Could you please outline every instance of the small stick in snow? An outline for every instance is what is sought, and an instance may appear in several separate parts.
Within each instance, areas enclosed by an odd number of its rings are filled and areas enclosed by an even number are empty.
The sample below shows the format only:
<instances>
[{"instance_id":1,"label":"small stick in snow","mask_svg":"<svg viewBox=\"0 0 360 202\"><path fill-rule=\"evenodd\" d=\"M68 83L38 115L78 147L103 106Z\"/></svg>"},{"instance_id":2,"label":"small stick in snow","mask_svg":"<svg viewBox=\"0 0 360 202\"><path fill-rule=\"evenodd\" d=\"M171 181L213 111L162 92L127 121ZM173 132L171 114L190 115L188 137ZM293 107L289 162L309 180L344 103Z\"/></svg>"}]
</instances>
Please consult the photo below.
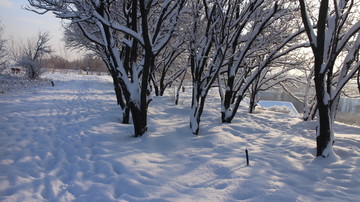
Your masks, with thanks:
<instances>
[{"instance_id":1,"label":"small stick in snow","mask_svg":"<svg viewBox=\"0 0 360 202\"><path fill-rule=\"evenodd\" d=\"M52 80L51 82L52 86L55 86L54 82Z\"/></svg>"},{"instance_id":2,"label":"small stick in snow","mask_svg":"<svg viewBox=\"0 0 360 202\"><path fill-rule=\"evenodd\" d=\"M245 151L246 155L247 166L249 166L249 160L248 151L246 147Z\"/></svg>"}]
</instances>

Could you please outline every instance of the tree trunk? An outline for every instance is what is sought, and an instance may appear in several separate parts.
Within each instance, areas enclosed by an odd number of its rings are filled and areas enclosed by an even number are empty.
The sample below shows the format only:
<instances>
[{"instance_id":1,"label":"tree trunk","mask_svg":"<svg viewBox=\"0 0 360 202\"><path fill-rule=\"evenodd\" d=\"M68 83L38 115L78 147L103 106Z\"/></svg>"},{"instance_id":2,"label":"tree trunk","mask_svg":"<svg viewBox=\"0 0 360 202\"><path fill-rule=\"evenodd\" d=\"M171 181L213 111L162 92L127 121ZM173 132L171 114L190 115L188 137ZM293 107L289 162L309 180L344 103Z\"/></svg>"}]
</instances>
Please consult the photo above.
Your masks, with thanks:
<instances>
[{"instance_id":1,"label":"tree trunk","mask_svg":"<svg viewBox=\"0 0 360 202\"><path fill-rule=\"evenodd\" d=\"M144 62L141 77L140 89L140 93L138 103L130 102L130 108L132 115L134 127L135 137L139 137L143 135L147 130L147 114L149 101L148 99L148 90L149 92L148 86L151 79L151 70L154 66L154 56L152 53L152 47L149 36L149 32L147 18L147 13L148 11L145 5L144 1L139 1L139 5L141 16L141 24L144 42Z\"/></svg>"},{"instance_id":2,"label":"tree trunk","mask_svg":"<svg viewBox=\"0 0 360 202\"><path fill-rule=\"evenodd\" d=\"M115 80L113 80L114 89L116 96L117 100L117 104L121 106L122 110L124 108L126 104L125 103L123 100L123 97L121 88L118 83L115 82Z\"/></svg>"},{"instance_id":3,"label":"tree trunk","mask_svg":"<svg viewBox=\"0 0 360 202\"><path fill-rule=\"evenodd\" d=\"M321 74L320 71L322 63L319 62L319 59L315 58L315 85L317 101L318 115L318 121L317 136L316 140L317 144L317 156L328 157L332 153L333 135L332 136L333 130L333 126L332 128L333 122L331 117L330 102L330 97L326 99L328 93L326 90L324 79L324 74ZM322 57L320 57L320 61L322 62Z\"/></svg>"},{"instance_id":4,"label":"tree trunk","mask_svg":"<svg viewBox=\"0 0 360 202\"><path fill-rule=\"evenodd\" d=\"M126 99L121 88L121 86L117 77L117 75L115 71L115 68L110 68L112 67L108 66L109 71L113 79L113 83L115 94L116 94L117 104L121 107L122 111L122 123L125 124L129 124L129 120L130 112L127 99L126 101L124 98Z\"/></svg>"},{"instance_id":5,"label":"tree trunk","mask_svg":"<svg viewBox=\"0 0 360 202\"><path fill-rule=\"evenodd\" d=\"M129 124L130 114L130 108L127 106L126 105L123 109L122 114L123 115L122 122L124 124Z\"/></svg>"},{"instance_id":6,"label":"tree trunk","mask_svg":"<svg viewBox=\"0 0 360 202\"><path fill-rule=\"evenodd\" d=\"M147 130L147 108L138 108L136 104L131 102L130 104L130 108L132 115L133 122L134 128L134 135L135 137L139 137L143 135Z\"/></svg>"},{"instance_id":7,"label":"tree trunk","mask_svg":"<svg viewBox=\"0 0 360 202\"><path fill-rule=\"evenodd\" d=\"M249 113L254 113L256 105L257 105L256 95L256 91L253 90L250 94L250 98L249 109Z\"/></svg>"},{"instance_id":8,"label":"tree trunk","mask_svg":"<svg viewBox=\"0 0 360 202\"><path fill-rule=\"evenodd\" d=\"M330 46L326 40L326 36L328 16L328 8L329 0L324 0L320 1L320 5L318 15L317 30L317 34L315 37L312 28L310 24L307 14L305 3L303 0L299 0L300 4L302 18L314 55L315 59L314 64L314 77L316 93L318 113L318 117L317 136L316 140L317 144L317 156L321 156L325 157L329 156L332 152L333 136L333 121L331 117L330 95L332 74L333 64L329 64L328 62L333 62L328 60L330 58L324 58L325 52L325 46Z\"/></svg>"},{"instance_id":9,"label":"tree trunk","mask_svg":"<svg viewBox=\"0 0 360 202\"><path fill-rule=\"evenodd\" d=\"M325 74L327 73L322 71L325 59L324 60L325 43L326 35L325 37L326 29L326 25L328 9L328 0L324 0L320 2L317 36L317 46L314 52L315 60L315 83L316 93L318 105L318 128L316 142L317 140L317 156L328 157L332 150L332 143L333 145L332 134L333 133L332 122L330 112L329 100L325 99L328 96L330 100L330 96L328 94L326 86L332 78L326 78Z\"/></svg>"},{"instance_id":10,"label":"tree trunk","mask_svg":"<svg viewBox=\"0 0 360 202\"><path fill-rule=\"evenodd\" d=\"M163 96L162 92L159 90L159 87L157 82L156 81L155 75L152 74L156 73L152 71L150 78L151 77L152 84L153 82L153 87L155 94L155 96ZM161 83L160 85L160 90L161 88Z\"/></svg>"},{"instance_id":11,"label":"tree trunk","mask_svg":"<svg viewBox=\"0 0 360 202\"><path fill-rule=\"evenodd\" d=\"M160 96L163 96L164 93L166 88L166 85L164 84L165 80L166 71L165 67L164 67L161 74L159 82L160 90Z\"/></svg>"},{"instance_id":12,"label":"tree trunk","mask_svg":"<svg viewBox=\"0 0 360 202\"><path fill-rule=\"evenodd\" d=\"M223 104L223 108L221 114L221 118L223 123L231 123L231 120L233 119L229 119L227 115L227 112L231 111L230 107L231 107L232 100L234 92L233 93L233 88L235 76L230 76L228 79L226 87L226 89Z\"/></svg>"},{"instance_id":13,"label":"tree trunk","mask_svg":"<svg viewBox=\"0 0 360 202\"><path fill-rule=\"evenodd\" d=\"M204 107L205 103L206 95L204 96L200 96L200 98L201 99L197 100L197 105L193 107L193 116L191 118L190 122L190 126L194 135L198 135L199 134L200 122L202 120L200 120Z\"/></svg>"},{"instance_id":14,"label":"tree trunk","mask_svg":"<svg viewBox=\"0 0 360 202\"><path fill-rule=\"evenodd\" d=\"M330 116L329 106L327 105L319 104L318 107L319 114L318 117L318 121L317 136L316 140L317 144L317 156L321 156L326 157L331 153L333 141L331 137L332 129L332 122Z\"/></svg>"},{"instance_id":15,"label":"tree trunk","mask_svg":"<svg viewBox=\"0 0 360 202\"><path fill-rule=\"evenodd\" d=\"M180 79L180 83L176 91L175 98L175 104L178 105L179 95L181 88L185 89L183 88L185 87L181 87L183 86L183 82L185 78L186 74L187 71L185 70L183 74L183 76L181 80Z\"/></svg>"},{"instance_id":16,"label":"tree trunk","mask_svg":"<svg viewBox=\"0 0 360 202\"><path fill-rule=\"evenodd\" d=\"M360 95L360 70L358 70L357 79L358 89Z\"/></svg>"},{"instance_id":17,"label":"tree trunk","mask_svg":"<svg viewBox=\"0 0 360 202\"><path fill-rule=\"evenodd\" d=\"M122 93L121 88L117 86L116 88L115 86L115 90L117 99L118 106L119 104L122 110L122 123L125 124L129 124L129 118L130 114L129 114L130 112L128 104L128 101L126 101L124 102Z\"/></svg>"},{"instance_id":18,"label":"tree trunk","mask_svg":"<svg viewBox=\"0 0 360 202\"><path fill-rule=\"evenodd\" d=\"M165 81L161 80L160 83L160 96L163 96L165 91L166 87L163 82Z\"/></svg>"},{"instance_id":19,"label":"tree trunk","mask_svg":"<svg viewBox=\"0 0 360 202\"><path fill-rule=\"evenodd\" d=\"M304 106L303 119L304 121L313 120L314 120L316 115L317 109L317 101L313 101L310 106L308 104L304 104L307 106ZM306 100L305 101L306 103Z\"/></svg>"}]
</instances>

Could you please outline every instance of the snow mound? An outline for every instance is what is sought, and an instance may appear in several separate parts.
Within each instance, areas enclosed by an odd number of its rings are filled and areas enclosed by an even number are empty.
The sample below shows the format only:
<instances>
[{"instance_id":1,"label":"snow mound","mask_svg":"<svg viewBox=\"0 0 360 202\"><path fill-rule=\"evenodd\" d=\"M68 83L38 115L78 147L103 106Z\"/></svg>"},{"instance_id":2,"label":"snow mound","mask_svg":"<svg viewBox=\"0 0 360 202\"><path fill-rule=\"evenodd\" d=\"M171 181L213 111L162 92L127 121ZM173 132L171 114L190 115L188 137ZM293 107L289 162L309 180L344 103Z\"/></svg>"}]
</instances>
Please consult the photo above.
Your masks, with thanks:
<instances>
[{"instance_id":1,"label":"snow mound","mask_svg":"<svg viewBox=\"0 0 360 202\"><path fill-rule=\"evenodd\" d=\"M294 115L298 115L298 113L296 109L292 103L291 102L281 101L270 101L260 100L258 103L260 107L262 107L266 109L267 110L277 112L285 113Z\"/></svg>"}]
</instances>

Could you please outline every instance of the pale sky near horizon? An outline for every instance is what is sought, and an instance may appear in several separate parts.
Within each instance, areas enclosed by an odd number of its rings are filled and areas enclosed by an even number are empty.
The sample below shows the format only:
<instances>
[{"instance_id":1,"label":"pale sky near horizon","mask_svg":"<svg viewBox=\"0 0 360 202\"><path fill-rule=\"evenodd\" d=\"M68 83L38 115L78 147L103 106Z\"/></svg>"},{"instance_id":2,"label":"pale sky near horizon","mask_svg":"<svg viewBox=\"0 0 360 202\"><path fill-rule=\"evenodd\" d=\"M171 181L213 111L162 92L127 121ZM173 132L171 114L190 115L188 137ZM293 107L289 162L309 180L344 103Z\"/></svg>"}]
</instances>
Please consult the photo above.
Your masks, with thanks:
<instances>
[{"instance_id":1,"label":"pale sky near horizon","mask_svg":"<svg viewBox=\"0 0 360 202\"><path fill-rule=\"evenodd\" d=\"M50 42L54 51L56 55L59 55L70 60L79 58L81 54L76 52L67 50L64 48L63 35L63 31L61 27L62 23L60 19L55 18L53 14L49 13L44 15L40 15L26 10L21 7L28 5L28 0L0 0L0 17L1 25L5 26L4 34L4 38L9 41L11 40L18 41L26 41L27 39L35 37L39 31L45 31L49 32L51 38Z\"/></svg>"}]
</instances>

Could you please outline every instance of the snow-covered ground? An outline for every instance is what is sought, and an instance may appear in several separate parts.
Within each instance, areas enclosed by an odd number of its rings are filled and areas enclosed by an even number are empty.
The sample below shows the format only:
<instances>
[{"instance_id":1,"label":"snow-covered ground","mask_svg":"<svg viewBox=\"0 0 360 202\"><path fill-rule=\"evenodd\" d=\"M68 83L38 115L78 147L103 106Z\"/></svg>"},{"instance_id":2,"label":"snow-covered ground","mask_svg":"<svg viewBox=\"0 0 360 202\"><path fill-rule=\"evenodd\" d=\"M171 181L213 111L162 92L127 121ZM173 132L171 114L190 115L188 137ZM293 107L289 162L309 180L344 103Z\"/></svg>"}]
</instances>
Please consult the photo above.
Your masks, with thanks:
<instances>
[{"instance_id":1,"label":"snow-covered ground","mask_svg":"<svg viewBox=\"0 0 360 202\"><path fill-rule=\"evenodd\" d=\"M360 128L336 123L336 142L334 148L339 158L322 159L314 156L315 151L314 122L303 122L300 118L293 115L269 110L259 110L254 114L247 114L245 106L231 124L220 124L219 101L214 97L209 99L202 119L199 137L192 135L189 126L189 115L190 92L186 92L181 95L181 105L175 106L171 100L173 96L155 97L149 110L149 131L143 136L137 139L132 137L133 126L120 124L121 112L116 104L110 76L94 76L50 74L45 77L55 81L55 87L47 86L28 88L21 93L15 92L0 94L0 201L240 201L360 201ZM245 148L249 150L250 166L246 166Z\"/></svg>"},{"instance_id":2,"label":"snow-covered ground","mask_svg":"<svg viewBox=\"0 0 360 202\"><path fill-rule=\"evenodd\" d=\"M19 93L22 92L28 88L38 87L46 85L51 85L50 81L44 80L31 80L27 79L24 75L22 75L2 74L0 71L0 95L4 93L9 93L9 92L13 93L15 92Z\"/></svg>"}]
</instances>

